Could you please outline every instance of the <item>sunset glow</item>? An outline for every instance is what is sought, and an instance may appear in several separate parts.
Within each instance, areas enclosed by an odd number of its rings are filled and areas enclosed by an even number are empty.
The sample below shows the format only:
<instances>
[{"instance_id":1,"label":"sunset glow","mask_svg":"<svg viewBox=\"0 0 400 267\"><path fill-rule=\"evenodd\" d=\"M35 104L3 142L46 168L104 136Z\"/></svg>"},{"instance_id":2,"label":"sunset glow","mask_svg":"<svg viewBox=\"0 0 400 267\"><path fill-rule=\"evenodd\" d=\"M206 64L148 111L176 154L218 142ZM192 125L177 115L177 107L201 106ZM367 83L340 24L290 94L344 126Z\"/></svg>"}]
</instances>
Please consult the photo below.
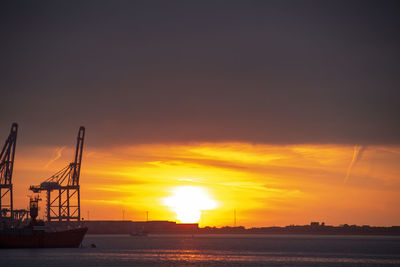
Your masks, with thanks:
<instances>
[{"instance_id":1,"label":"sunset glow","mask_svg":"<svg viewBox=\"0 0 400 267\"><path fill-rule=\"evenodd\" d=\"M400 1L295 1L20 1L4 0L0 8L1 48L1 75L0 150L0 248L9 248L0 257L0 266L82 265L99 267L118 266L345 266L350 265L365 266L400 265L400 28ZM38 249L56 247L54 251Z\"/></svg>"},{"instance_id":2,"label":"sunset glow","mask_svg":"<svg viewBox=\"0 0 400 267\"><path fill-rule=\"evenodd\" d=\"M237 210L237 225L254 226L300 224L308 224L310 220L322 221L333 224L349 223L383 225L395 225L400 219L397 210L400 204L398 196L400 192L399 175L400 148L396 146L368 146L361 149L357 146L314 145L286 146L240 143L194 143L192 144L154 144L93 149L88 147L84 154L81 178L81 190L82 216L91 220L98 219L119 220L123 218L133 220L145 220L147 210L149 214L149 220L165 220L187 222L199 222L201 226L216 226L233 225L233 209ZM38 184L68 163L73 157L73 148L47 147L20 147L17 154L14 174L15 206L20 209L27 206L28 185ZM43 201L41 207L41 215L45 209Z\"/></svg>"}]
</instances>

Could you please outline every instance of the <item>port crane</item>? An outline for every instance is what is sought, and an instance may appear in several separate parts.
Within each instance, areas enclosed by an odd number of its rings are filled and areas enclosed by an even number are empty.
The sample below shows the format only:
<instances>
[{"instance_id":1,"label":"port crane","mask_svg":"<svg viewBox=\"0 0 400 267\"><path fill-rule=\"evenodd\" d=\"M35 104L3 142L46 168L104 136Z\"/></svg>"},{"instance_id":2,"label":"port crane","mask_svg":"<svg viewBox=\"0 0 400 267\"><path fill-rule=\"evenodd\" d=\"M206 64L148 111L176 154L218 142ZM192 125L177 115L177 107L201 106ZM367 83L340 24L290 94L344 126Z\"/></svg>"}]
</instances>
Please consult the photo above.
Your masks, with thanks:
<instances>
[{"instance_id":1,"label":"port crane","mask_svg":"<svg viewBox=\"0 0 400 267\"><path fill-rule=\"evenodd\" d=\"M30 186L29 189L35 193L46 192L46 212L48 222L57 221L81 221L80 204L80 187L79 182L81 165L83 148L85 132L85 128L83 126L79 128L75 153L74 161L69 164L65 167L37 186ZM51 195L54 190L55 194Z\"/></svg>"},{"instance_id":2,"label":"port crane","mask_svg":"<svg viewBox=\"0 0 400 267\"><path fill-rule=\"evenodd\" d=\"M12 178L14 162L15 151L18 128L18 123L13 123L11 127L10 133L1 151L0 156L0 219L7 219L11 220L14 216L13 203L13 191Z\"/></svg>"}]
</instances>

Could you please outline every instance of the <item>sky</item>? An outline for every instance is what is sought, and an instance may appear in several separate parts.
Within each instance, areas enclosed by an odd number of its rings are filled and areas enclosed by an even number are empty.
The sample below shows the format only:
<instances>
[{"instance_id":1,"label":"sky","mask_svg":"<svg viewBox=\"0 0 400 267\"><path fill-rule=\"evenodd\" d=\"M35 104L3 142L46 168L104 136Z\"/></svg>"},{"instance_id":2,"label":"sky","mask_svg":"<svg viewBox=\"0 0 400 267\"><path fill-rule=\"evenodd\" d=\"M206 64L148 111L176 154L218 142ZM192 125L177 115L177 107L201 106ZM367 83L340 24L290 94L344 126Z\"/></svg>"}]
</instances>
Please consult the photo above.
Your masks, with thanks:
<instances>
[{"instance_id":1,"label":"sky","mask_svg":"<svg viewBox=\"0 0 400 267\"><path fill-rule=\"evenodd\" d=\"M1 94L0 117L0 138L6 139L12 121L20 125L14 174L16 205L25 206L28 185L39 183L71 161L78 127L83 125L87 128L81 180L83 214L91 219L121 219L121 214L135 220L143 220L147 210L151 219L177 220L176 214L164 201L180 186L200 187L217 203L215 208L202 210L200 225L232 225L233 209L237 210L238 223L248 226L302 224L317 220L333 224L350 223L384 225L399 225L400 126L399 122L400 42L400 5L395 1L87 1L1 1L0 6L0 86Z\"/></svg>"}]
</instances>

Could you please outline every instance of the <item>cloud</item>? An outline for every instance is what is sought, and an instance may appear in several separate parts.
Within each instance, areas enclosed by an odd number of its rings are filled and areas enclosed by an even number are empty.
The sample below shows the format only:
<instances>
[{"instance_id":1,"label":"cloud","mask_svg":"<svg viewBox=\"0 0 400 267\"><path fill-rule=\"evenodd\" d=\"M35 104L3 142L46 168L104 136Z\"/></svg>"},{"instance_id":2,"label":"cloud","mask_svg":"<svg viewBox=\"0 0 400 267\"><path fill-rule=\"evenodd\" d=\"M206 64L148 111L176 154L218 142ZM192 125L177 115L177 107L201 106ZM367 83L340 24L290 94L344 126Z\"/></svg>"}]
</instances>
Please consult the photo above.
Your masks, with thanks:
<instances>
[{"instance_id":1,"label":"cloud","mask_svg":"<svg viewBox=\"0 0 400 267\"><path fill-rule=\"evenodd\" d=\"M66 148L66 146L62 146L64 147L56 148L55 150L56 154L54 158L53 158L45 164L44 169L47 169L49 166L60 158L62 157L62 153Z\"/></svg>"},{"instance_id":2,"label":"cloud","mask_svg":"<svg viewBox=\"0 0 400 267\"><path fill-rule=\"evenodd\" d=\"M349 179L353 168L361 159L365 150L367 149L367 146L363 146L357 145L353 147L353 156L351 161L347 169L346 175L344 181L344 183L347 183Z\"/></svg>"},{"instance_id":3,"label":"cloud","mask_svg":"<svg viewBox=\"0 0 400 267\"><path fill-rule=\"evenodd\" d=\"M400 110L398 85L400 81L399 39L395 33L400 19L397 5L387 2L376 7L376 3L363 3L352 6L340 1L327 5L323 3L307 5L283 1L267 2L216 3L212 1L189 2L183 5L171 5L129 2L123 4L110 1L96 4L48 3L4 6L0 11L0 24L6 29L2 37L5 41L0 52L0 68L4 77L0 82L3 92L2 97L0 133L7 133L11 120L19 122L21 135L18 142L43 145L73 144L76 130L80 125L86 125L87 145L106 146L143 143L204 142L221 142L232 141L271 144L400 144L398 116Z\"/></svg>"},{"instance_id":4,"label":"cloud","mask_svg":"<svg viewBox=\"0 0 400 267\"><path fill-rule=\"evenodd\" d=\"M151 211L155 219L172 220L168 209L164 209L161 200L167 197L171 188L184 185L205 187L221 205L216 212L207 215L208 224L213 225L218 222L225 226L233 208L237 208L243 215L249 210L257 210L259 214L255 219L248 218L244 225L284 225L292 223L307 223L310 218L318 215L326 221L334 224L345 223L381 223L372 219L364 220L360 214L366 218L374 209L385 210L383 220L385 225L395 223L398 219L393 212L399 204L398 196L399 192L398 173L399 154L385 151L400 151L398 146L384 147L368 146L308 146L282 146L258 145L247 143L186 143L182 144L156 144L106 148L97 148L89 147L85 149L81 177L82 199L87 200L83 206L84 210L91 209L91 218L104 219L120 218L120 213L111 207L123 204L137 218L147 210ZM15 195L25 196L28 189L27 185L41 183L49 171L42 168L45 162L43 156L55 151L55 147L25 149L22 145L17 154L18 164L15 169ZM351 165L349 173L351 183L343 184L342 179L338 180ZM373 162L374 167L372 172L368 164L358 164L365 159L365 152L368 148L368 162ZM25 207L26 201L16 199L16 207ZM357 212L352 216L342 216L350 209ZM61 154L74 153L69 148ZM270 210L276 211L272 217ZM110 205L103 206L102 201ZM310 211L304 215L304 210Z\"/></svg>"}]
</instances>

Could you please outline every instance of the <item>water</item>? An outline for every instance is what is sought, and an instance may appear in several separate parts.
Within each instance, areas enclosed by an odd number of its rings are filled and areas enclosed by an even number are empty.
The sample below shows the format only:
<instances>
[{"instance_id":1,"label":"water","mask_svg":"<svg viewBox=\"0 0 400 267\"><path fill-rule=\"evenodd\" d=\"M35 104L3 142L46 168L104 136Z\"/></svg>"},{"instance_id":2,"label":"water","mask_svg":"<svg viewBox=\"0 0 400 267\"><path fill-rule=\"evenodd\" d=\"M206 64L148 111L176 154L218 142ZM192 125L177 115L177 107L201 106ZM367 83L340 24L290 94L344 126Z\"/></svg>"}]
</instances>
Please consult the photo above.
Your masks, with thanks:
<instances>
[{"instance_id":1,"label":"water","mask_svg":"<svg viewBox=\"0 0 400 267\"><path fill-rule=\"evenodd\" d=\"M0 266L83 266L87 267L96 266L245 266L386 266L400 266L400 237L366 236L327 236L287 235L153 235L146 237L133 237L126 235L86 235L82 248L72 249L0 249ZM96 244L96 248L91 248L90 244Z\"/></svg>"}]
</instances>

